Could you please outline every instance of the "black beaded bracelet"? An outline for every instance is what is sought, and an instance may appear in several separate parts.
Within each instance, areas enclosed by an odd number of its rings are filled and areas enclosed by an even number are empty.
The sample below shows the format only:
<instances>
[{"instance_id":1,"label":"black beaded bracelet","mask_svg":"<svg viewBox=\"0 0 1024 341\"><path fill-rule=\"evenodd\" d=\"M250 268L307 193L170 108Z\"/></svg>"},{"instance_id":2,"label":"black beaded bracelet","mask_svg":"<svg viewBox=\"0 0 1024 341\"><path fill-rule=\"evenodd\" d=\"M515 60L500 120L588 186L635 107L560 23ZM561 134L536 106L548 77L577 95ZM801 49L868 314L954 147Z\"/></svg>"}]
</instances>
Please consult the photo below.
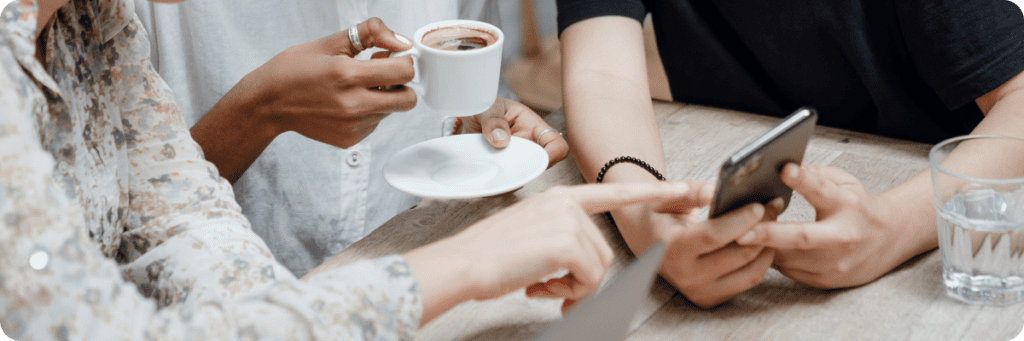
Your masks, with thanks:
<instances>
[{"instance_id":1,"label":"black beaded bracelet","mask_svg":"<svg viewBox=\"0 0 1024 341\"><path fill-rule=\"evenodd\" d=\"M661 173L652 166L642 160L629 156L623 156L612 159L604 165L599 172L596 179L596 183L601 183L607 170L612 166L619 163L626 162L632 163L642 167L656 177L659 181L665 181L666 179Z\"/></svg>"}]
</instances>

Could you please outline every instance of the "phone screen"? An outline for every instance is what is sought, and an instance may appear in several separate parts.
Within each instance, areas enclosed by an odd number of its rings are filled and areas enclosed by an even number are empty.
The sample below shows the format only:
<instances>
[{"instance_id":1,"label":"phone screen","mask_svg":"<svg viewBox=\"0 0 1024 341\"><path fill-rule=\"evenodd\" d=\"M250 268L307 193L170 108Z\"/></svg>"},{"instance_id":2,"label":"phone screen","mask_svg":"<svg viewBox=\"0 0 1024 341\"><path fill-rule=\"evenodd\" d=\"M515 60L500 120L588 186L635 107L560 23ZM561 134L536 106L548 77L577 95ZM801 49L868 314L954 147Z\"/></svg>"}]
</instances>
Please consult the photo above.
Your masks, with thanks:
<instances>
[{"instance_id":1,"label":"phone screen","mask_svg":"<svg viewBox=\"0 0 1024 341\"><path fill-rule=\"evenodd\" d=\"M714 218L751 203L758 202L765 204L777 197L784 198L784 210L788 205L793 191L781 181L781 170L786 163L801 163L810 137L816 122L817 114L813 108L803 107L791 114L763 135L743 147L726 160L720 171L709 217Z\"/></svg>"}]
</instances>

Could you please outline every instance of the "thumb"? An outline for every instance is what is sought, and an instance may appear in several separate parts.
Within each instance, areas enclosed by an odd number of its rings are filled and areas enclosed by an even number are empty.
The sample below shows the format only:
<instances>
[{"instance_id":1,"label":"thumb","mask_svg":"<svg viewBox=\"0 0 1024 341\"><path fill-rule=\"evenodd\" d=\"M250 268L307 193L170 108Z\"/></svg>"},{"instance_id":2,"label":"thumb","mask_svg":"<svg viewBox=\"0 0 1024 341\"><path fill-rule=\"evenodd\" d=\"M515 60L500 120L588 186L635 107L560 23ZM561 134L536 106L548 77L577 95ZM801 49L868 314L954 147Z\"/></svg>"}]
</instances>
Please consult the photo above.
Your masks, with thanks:
<instances>
[{"instance_id":1,"label":"thumb","mask_svg":"<svg viewBox=\"0 0 1024 341\"><path fill-rule=\"evenodd\" d=\"M506 107L500 99L495 102L490 109L480 115L479 119L481 123L481 131L489 143L494 147L500 149L507 147L510 143L511 133L510 123L505 116Z\"/></svg>"}]
</instances>

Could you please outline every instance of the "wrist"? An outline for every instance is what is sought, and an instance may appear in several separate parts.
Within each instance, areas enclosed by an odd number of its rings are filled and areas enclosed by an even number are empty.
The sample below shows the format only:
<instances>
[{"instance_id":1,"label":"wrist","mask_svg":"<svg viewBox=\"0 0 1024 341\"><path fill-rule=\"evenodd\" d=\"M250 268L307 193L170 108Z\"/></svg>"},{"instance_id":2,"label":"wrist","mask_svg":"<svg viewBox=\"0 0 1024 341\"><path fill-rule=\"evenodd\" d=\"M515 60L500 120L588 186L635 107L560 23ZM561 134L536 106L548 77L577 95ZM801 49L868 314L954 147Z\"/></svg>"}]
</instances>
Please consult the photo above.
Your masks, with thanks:
<instances>
[{"instance_id":1,"label":"wrist","mask_svg":"<svg viewBox=\"0 0 1024 341\"><path fill-rule=\"evenodd\" d=\"M652 224L656 218L650 205L629 205L609 212L617 228L627 245L635 254L639 254L654 242L659 237ZM609 160L598 173L595 182L600 183L636 183L664 181L665 177L658 170L663 163L659 162L658 166L645 162L641 158L625 157L617 157Z\"/></svg>"},{"instance_id":2,"label":"wrist","mask_svg":"<svg viewBox=\"0 0 1024 341\"><path fill-rule=\"evenodd\" d=\"M602 183L607 172L614 166L621 163L628 163L633 164L643 169L649 173L656 179L660 181L665 181L666 179L658 169L650 164L640 159L630 156L621 156L610 160L600 169L596 177L595 183Z\"/></svg>"},{"instance_id":3,"label":"wrist","mask_svg":"<svg viewBox=\"0 0 1024 341\"><path fill-rule=\"evenodd\" d=\"M599 176L601 179L600 183L632 183L653 182L662 181L664 172L660 171L664 168L664 162L659 158L652 158L648 159L642 156L632 159L637 160L636 164L632 161L615 161L623 157L613 157L608 159L596 173L591 173L596 183Z\"/></svg>"},{"instance_id":4,"label":"wrist","mask_svg":"<svg viewBox=\"0 0 1024 341\"><path fill-rule=\"evenodd\" d=\"M457 250L465 249L466 245L459 245L455 238L448 238L410 251L403 256L410 265L420 287L423 298L423 315L421 319L421 326L453 307L467 300L475 299L479 291L480 283L473 270L471 257L459 257Z\"/></svg>"},{"instance_id":5,"label":"wrist","mask_svg":"<svg viewBox=\"0 0 1024 341\"><path fill-rule=\"evenodd\" d=\"M632 205L613 210L609 212L614 220L614 224L623 238L629 248L636 254L640 254L656 240L660 239L660 235L656 231L652 222L656 219L655 214L649 205Z\"/></svg>"},{"instance_id":6,"label":"wrist","mask_svg":"<svg viewBox=\"0 0 1024 341\"><path fill-rule=\"evenodd\" d=\"M236 119L249 120L254 126L254 130L262 137L272 139L281 134L290 130L284 115L273 109L275 94L272 87L262 80L269 78L262 75L264 71L261 67L244 76L239 82L224 98L231 96L237 108L233 111L241 115Z\"/></svg>"},{"instance_id":7,"label":"wrist","mask_svg":"<svg viewBox=\"0 0 1024 341\"><path fill-rule=\"evenodd\" d=\"M905 261L917 255L933 249L937 247L938 240L935 214L929 191L920 191L908 182L880 194L880 206L885 208L882 217L887 234L897 243L904 244L892 249L903 254L896 255L900 262Z\"/></svg>"}]
</instances>

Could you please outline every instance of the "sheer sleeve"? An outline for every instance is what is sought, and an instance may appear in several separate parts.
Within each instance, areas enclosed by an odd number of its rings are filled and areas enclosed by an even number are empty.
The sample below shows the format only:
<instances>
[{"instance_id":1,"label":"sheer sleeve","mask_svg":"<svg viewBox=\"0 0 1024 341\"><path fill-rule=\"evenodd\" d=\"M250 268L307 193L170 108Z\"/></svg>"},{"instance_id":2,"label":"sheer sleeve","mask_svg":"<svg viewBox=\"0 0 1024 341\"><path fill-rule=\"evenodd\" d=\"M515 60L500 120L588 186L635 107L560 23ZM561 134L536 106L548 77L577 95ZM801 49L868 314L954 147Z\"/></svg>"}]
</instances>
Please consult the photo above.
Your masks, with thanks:
<instances>
[{"instance_id":1,"label":"sheer sleeve","mask_svg":"<svg viewBox=\"0 0 1024 341\"><path fill-rule=\"evenodd\" d=\"M371 330L410 334L418 324L420 305L418 289L407 264L398 257L355 265L352 269L316 278L314 287L299 281L273 258L264 242L252 231L235 200L229 183L219 176L214 166L203 158L200 148L192 139L169 89L148 61L150 43L137 19L132 19L104 45L117 55L120 62L112 66L112 73L128 75L137 67L137 77L124 77L113 98L123 98L120 108L127 149L130 208L119 254L125 257L123 270L144 294L154 298L158 307L182 307L195 310L221 300L250 299L245 305L273 304L286 309L267 316L269 321L283 321L282 313L289 312L304 325L317 326L313 321L333 321L348 329L364 329L366 324ZM267 308L247 311L274 311ZM124 11L134 18L134 11Z\"/></svg>"},{"instance_id":2,"label":"sheer sleeve","mask_svg":"<svg viewBox=\"0 0 1024 341\"><path fill-rule=\"evenodd\" d=\"M73 13L89 6L63 7L72 18L103 13L124 17L124 25L101 23L104 39L100 55L87 55L82 58L103 58L109 63L97 115L119 115L127 157L119 159L118 182L128 186L129 208L117 262L104 256L84 225L82 207L73 196L65 195L54 182L54 158L41 144L32 115L45 114L43 92L7 53L4 42L18 37L0 38L0 166L0 323L14 339L131 340L337 339L342 340L409 339L418 325L422 309L419 287L408 264L399 255L360 262L299 281L272 258L263 242L252 231L233 198L231 188L203 158L198 145L191 139L169 90L148 62L149 45L133 11L100 11ZM79 35L71 28L65 42L73 48ZM85 25L89 20L75 20L68 25Z\"/></svg>"}]
</instances>

